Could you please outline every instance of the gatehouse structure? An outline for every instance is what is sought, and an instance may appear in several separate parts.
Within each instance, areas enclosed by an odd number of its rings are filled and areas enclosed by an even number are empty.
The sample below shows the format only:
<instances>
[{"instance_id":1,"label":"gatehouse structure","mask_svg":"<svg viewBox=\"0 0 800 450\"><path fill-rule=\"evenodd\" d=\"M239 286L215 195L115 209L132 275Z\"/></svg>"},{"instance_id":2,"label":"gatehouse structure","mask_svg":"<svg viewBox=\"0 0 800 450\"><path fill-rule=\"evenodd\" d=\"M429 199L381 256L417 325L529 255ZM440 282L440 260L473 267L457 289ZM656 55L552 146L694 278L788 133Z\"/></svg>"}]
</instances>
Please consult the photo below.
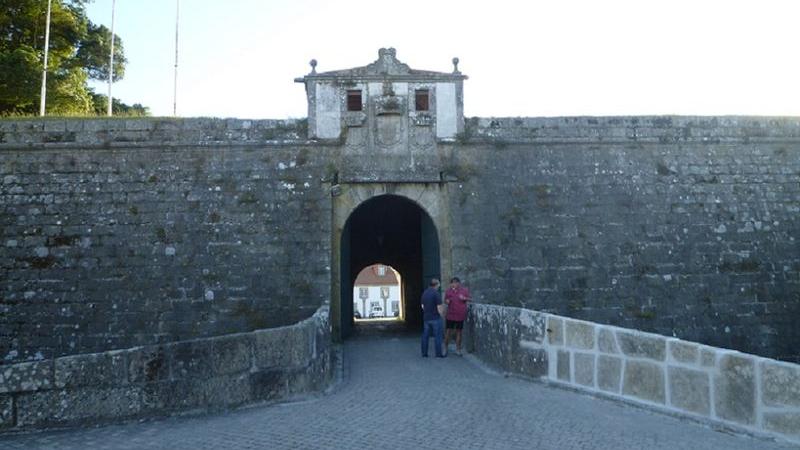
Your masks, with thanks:
<instances>
[{"instance_id":1,"label":"gatehouse structure","mask_svg":"<svg viewBox=\"0 0 800 450\"><path fill-rule=\"evenodd\" d=\"M402 276L405 324L415 330L420 324L419 294L427 278L457 275L467 282L476 301L470 337L478 354L509 357L495 362L508 370L569 383L679 411L671 374L709 394L704 404L691 403L690 413L755 430L800 437L800 368L800 333L796 324L800 308L800 119L775 117L649 117L463 118L464 80L455 57L451 72L411 70L391 48L380 50L376 62L350 70L319 72L313 60L310 72L294 81L304 84L308 99L307 120L177 119L20 119L0 121L0 429L93 422L198 408L227 407L319 389L330 381L330 343L346 338L353 330L353 284L360 269L379 262L395 268ZM623 390L632 373L662 374L662 383ZM705 346L755 354L744 362L714 350L714 361L702 359ZM674 357L668 338L702 344ZM622 328L652 333L657 337L620 342ZM566 326L566 339L548 341L549 320ZM535 323L519 323L519 313L498 313L494 308L535 311ZM733 405L715 405L721 388L727 396L753 400ZM616 350L601 348L605 328L614 331ZM83 415L74 416L75 405L96 405Z\"/></svg>"}]
</instances>

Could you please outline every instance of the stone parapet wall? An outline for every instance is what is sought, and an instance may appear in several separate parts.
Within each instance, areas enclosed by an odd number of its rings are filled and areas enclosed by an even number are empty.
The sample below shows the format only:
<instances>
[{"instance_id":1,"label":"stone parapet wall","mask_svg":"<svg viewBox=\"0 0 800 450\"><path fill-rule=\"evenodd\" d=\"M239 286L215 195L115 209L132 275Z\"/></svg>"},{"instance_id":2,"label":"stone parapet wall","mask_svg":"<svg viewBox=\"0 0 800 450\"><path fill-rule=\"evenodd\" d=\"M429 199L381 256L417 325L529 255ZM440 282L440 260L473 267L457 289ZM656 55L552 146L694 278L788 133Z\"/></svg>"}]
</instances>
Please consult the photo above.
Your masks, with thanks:
<instances>
[{"instance_id":1,"label":"stone parapet wall","mask_svg":"<svg viewBox=\"0 0 800 450\"><path fill-rule=\"evenodd\" d=\"M474 303L470 309L467 330L467 349L488 363L505 371L633 402L758 433L774 435L800 443L800 365L783 362L730 350L712 347L665 336L557 316L525 309Z\"/></svg>"},{"instance_id":2,"label":"stone parapet wall","mask_svg":"<svg viewBox=\"0 0 800 450\"><path fill-rule=\"evenodd\" d=\"M36 119L0 120L0 148L75 147L83 148L98 147L104 148L145 146L155 144L160 146L203 145L216 145L228 143L238 145L276 143L302 144L307 142L307 119L261 120L203 118L116 118L112 119L38 118Z\"/></svg>"},{"instance_id":3,"label":"stone parapet wall","mask_svg":"<svg viewBox=\"0 0 800 450\"><path fill-rule=\"evenodd\" d=\"M783 142L800 141L800 117L700 116L633 116L587 117L475 117L466 120L465 129L455 140L462 142L557 143L612 143L616 142L667 143ZM337 144L338 140L308 140L308 119L266 119L256 120L225 118L149 118L62 118L8 119L0 120L0 148L56 147L61 146L133 147L156 143L163 146L232 144L239 145L273 143L299 144L327 142Z\"/></svg>"},{"instance_id":4,"label":"stone parapet wall","mask_svg":"<svg viewBox=\"0 0 800 450\"><path fill-rule=\"evenodd\" d=\"M3 366L0 370L0 429L5 431L109 422L181 412L223 409L260 401L278 401L300 394L320 391L328 386L332 378L331 341L328 306L323 306L313 316L294 325L257 331L90 354L83 354Z\"/></svg>"},{"instance_id":5,"label":"stone parapet wall","mask_svg":"<svg viewBox=\"0 0 800 450\"><path fill-rule=\"evenodd\" d=\"M800 118L795 117L697 116L614 116L608 117L566 117L538 118L522 117L472 118L467 120L465 131L460 139L470 142L484 141L518 143L657 143L666 144L695 143L708 144L748 142L800 141Z\"/></svg>"}]
</instances>

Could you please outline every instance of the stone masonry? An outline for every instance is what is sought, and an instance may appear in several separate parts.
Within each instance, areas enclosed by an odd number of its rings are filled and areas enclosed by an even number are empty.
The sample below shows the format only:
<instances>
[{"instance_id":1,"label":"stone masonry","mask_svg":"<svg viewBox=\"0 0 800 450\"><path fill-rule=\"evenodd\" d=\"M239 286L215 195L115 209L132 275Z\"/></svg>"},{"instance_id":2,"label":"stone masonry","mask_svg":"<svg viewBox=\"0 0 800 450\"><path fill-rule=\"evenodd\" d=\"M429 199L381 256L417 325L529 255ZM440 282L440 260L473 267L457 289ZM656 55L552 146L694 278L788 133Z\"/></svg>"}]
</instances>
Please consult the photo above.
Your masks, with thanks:
<instances>
[{"instance_id":1,"label":"stone masonry","mask_svg":"<svg viewBox=\"0 0 800 450\"><path fill-rule=\"evenodd\" d=\"M760 117L463 118L465 80L454 57L452 72L419 71L398 60L395 48L383 48L373 64L318 73L312 59L310 73L297 79L306 89L310 117L302 120L174 119L44 119L0 120L0 428L46 427L232 406L321 388L330 377L329 343L345 335L351 320L348 275L406 245L409 251L395 254L409 299L430 276L462 276L481 305L471 327L480 356L506 370L755 430L796 437L798 426L797 365L773 360L800 361L800 169L800 118ZM419 318L413 301L405 303L407 324L413 328ZM392 234L387 222L415 232Z\"/></svg>"},{"instance_id":2,"label":"stone masonry","mask_svg":"<svg viewBox=\"0 0 800 450\"><path fill-rule=\"evenodd\" d=\"M414 150L412 165L397 169L406 156L375 158L349 151L348 142L307 140L304 121L256 121L209 119L64 120L0 120L0 359L5 364L182 340L289 324L309 316L330 297L331 288L331 188L336 183L375 183L383 165L392 176L402 172L402 183L438 183L449 221L451 266L442 268L442 275L460 274L480 302L518 306L652 332L791 361L800 360L800 330L794 321L800 310L800 120L780 118L622 117L618 118L470 119L456 138L435 141L431 148Z\"/></svg>"},{"instance_id":3,"label":"stone masonry","mask_svg":"<svg viewBox=\"0 0 800 450\"><path fill-rule=\"evenodd\" d=\"M467 348L492 365L508 372L546 380L552 383L652 407L761 434L775 435L800 443L800 365L783 362L725 349L717 348L659 335L572 319L525 309L475 303L470 309L467 325Z\"/></svg>"},{"instance_id":4,"label":"stone masonry","mask_svg":"<svg viewBox=\"0 0 800 450\"><path fill-rule=\"evenodd\" d=\"M332 379L332 354L328 307L323 307L311 317L294 325L261 330L97 353L84 354L3 366L0 372L0 431L33 429L60 426L81 426L193 411L224 410L256 402L275 402L302 394L319 392L327 387Z\"/></svg>"},{"instance_id":5,"label":"stone masonry","mask_svg":"<svg viewBox=\"0 0 800 450\"><path fill-rule=\"evenodd\" d=\"M419 358L419 336L410 337L357 338L344 342L344 379L327 395L300 398L293 402L264 407L256 406L221 414L180 417L74 430L63 430L0 436L0 448L11 450L57 449L62 450L156 450L285 449L335 449L378 448L386 450L468 448L508 450L608 450L631 449L666 450L796 450L796 445L745 436L619 403L502 375L474 362L473 357ZM458 424L454 425L454 411L458 411Z\"/></svg>"},{"instance_id":6,"label":"stone masonry","mask_svg":"<svg viewBox=\"0 0 800 450\"><path fill-rule=\"evenodd\" d=\"M140 119L136 120L63 120L0 122L0 183L0 273L0 360L6 363L162 343L292 324L311 315L328 298L329 208L326 192L320 185L327 162L315 148L302 144L303 122ZM208 145L219 140L244 141L244 145ZM246 144L256 140L271 143L258 147ZM288 136L293 146L281 144Z\"/></svg>"},{"instance_id":7,"label":"stone masonry","mask_svg":"<svg viewBox=\"0 0 800 450\"><path fill-rule=\"evenodd\" d=\"M800 120L773 118L654 117L584 118L469 119L463 141L451 144L452 156L447 170L460 180L451 185L454 272L466 279L478 301L515 306L651 332L792 361L800 361L800 329L795 323L800 314Z\"/></svg>"}]
</instances>

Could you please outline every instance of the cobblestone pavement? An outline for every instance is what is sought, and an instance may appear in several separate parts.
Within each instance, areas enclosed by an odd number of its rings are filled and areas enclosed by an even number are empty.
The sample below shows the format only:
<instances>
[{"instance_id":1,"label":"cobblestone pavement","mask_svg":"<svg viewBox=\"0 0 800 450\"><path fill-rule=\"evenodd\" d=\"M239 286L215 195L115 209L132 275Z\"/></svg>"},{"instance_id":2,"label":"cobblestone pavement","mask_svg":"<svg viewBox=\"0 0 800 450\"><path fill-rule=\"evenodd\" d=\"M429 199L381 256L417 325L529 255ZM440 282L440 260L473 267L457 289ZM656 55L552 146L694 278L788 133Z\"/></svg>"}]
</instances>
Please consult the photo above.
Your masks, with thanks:
<instances>
[{"instance_id":1,"label":"cobblestone pavement","mask_svg":"<svg viewBox=\"0 0 800 450\"><path fill-rule=\"evenodd\" d=\"M383 450L415 448L447 449L454 448L527 449L756 449L763 450L798 448L792 445L721 432L693 422L594 397L493 373L468 359L452 355L444 359L419 357L418 337L361 337L346 343L343 381L330 394L290 403L253 407L216 415L173 418L88 429L6 436L0 438L0 449L186 449L379 448Z\"/></svg>"}]
</instances>

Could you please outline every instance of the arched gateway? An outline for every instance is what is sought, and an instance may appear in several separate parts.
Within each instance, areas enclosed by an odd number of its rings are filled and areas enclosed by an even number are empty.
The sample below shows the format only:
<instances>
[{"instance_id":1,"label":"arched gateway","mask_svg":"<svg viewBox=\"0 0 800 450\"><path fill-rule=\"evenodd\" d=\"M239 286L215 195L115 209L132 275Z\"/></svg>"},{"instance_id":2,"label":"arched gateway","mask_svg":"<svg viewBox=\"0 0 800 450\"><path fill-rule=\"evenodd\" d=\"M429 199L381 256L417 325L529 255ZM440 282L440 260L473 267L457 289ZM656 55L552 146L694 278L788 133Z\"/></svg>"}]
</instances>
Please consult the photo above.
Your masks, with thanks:
<instances>
[{"instance_id":1,"label":"arched gateway","mask_svg":"<svg viewBox=\"0 0 800 450\"><path fill-rule=\"evenodd\" d=\"M332 284L331 321L335 338L340 339L348 336L352 330L353 320L352 288L359 270L374 263L379 262L392 266L401 274L403 281L404 315L408 328L418 328L421 323L419 298L427 280L433 277L441 277L444 268L450 266L450 259L446 244L449 240L446 230L446 216L440 207L444 196L440 185L409 184L405 185L359 185L341 186L342 193L334 199L334 222Z\"/></svg>"},{"instance_id":2,"label":"arched gateway","mask_svg":"<svg viewBox=\"0 0 800 450\"><path fill-rule=\"evenodd\" d=\"M317 60L311 60L311 72L295 80L305 85L308 101L308 138L322 141L344 143L330 162L332 203L333 209L331 319L334 340L348 335L352 324L353 307L351 297L353 282L360 269L377 262L390 265L399 271L404 281L405 317L410 327L419 324L419 299L424 279L449 273L450 266L447 207L447 184L449 180L441 166L452 147L438 146L438 142L453 142L464 128L463 111L463 82L468 78L458 70L458 59L454 57L452 73L412 69L397 59L395 48L382 48L373 63L352 69L316 72Z\"/></svg>"}]
</instances>

